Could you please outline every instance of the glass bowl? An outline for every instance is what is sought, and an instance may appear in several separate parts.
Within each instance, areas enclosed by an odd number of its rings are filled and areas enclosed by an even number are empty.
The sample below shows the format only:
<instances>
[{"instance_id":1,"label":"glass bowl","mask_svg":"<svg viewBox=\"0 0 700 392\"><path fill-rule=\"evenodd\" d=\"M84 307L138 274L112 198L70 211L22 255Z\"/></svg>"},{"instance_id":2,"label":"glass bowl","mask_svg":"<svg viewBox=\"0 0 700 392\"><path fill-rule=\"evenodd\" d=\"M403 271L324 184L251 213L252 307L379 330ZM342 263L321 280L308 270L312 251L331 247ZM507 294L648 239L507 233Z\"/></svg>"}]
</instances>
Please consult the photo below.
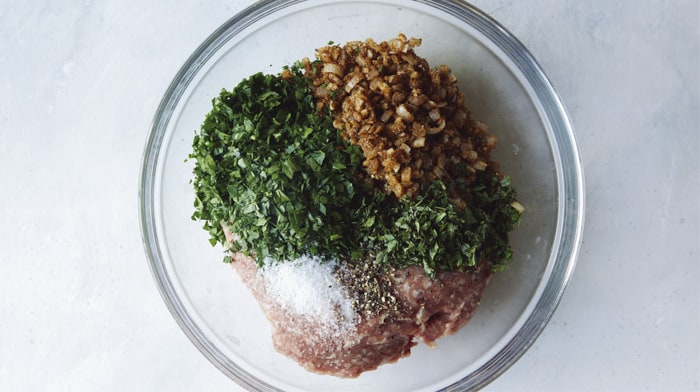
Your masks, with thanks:
<instances>
[{"instance_id":1,"label":"glass bowl","mask_svg":"<svg viewBox=\"0 0 700 392\"><path fill-rule=\"evenodd\" d=\"M140 200L142 235L154 277L166 303L181 328L207 358L234 381L251 390L328 391L420 391L480 389L501 374L528 349L546 325L556 307L573 270L582 232L584 203L583 178L572 126L561 102L544 73L522 44L494 20L467 3L435 0L406 1L398 0L360 1L323 0L303 1L261 1L233 17L201 44L176 75L157 109L145 150L141 175ZM272 348L269 325L255 301L229 265L222 263L223 249L209 246L208 234L192 219L194 193L190 182L193 162L187 160L194 134L221 88L232 89L241 79L259 71L273 73L303 57L313 58L314 49L333 41L337 43L372 38L378 41L393 38L400 32L424 40L416 52L427 59L432 67L446 63L456 74L473 118L486 123L500 141L494 156L519 190L519 200L526 208L520 226L510 235L514 258L506 271L494 275L471 322L457 334L440 339L435 350L418 344L409 357L361 375L357 380L311 374Z\"/></svg>"}]
</instances>

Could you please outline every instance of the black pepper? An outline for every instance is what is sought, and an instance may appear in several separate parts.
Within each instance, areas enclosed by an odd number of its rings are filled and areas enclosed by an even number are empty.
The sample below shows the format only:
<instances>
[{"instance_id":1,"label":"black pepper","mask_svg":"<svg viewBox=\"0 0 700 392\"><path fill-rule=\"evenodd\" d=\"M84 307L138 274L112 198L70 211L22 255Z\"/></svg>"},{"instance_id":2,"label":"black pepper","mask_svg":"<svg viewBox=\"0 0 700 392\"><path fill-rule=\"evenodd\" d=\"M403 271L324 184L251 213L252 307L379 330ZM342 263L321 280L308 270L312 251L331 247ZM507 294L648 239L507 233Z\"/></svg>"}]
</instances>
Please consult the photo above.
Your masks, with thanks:
<instances>
[{"instance_id":1,"label":"black pepper","mask_svg":"<svg viewBox=\"0 0 700 392\"><path fill-rule=\"evenodd\" d=\"M359 315L370 317L387 310L395 312L399 310L399 303L396 297L392 283L389 277L392 272L386 264L378 264L372 259L370 260L356 261L352 260L348 261L344 264L344 268L340 268L336 271L338 282L342 284L348 288L353 298L352 307Z\"/></svg>"}]
</instances>

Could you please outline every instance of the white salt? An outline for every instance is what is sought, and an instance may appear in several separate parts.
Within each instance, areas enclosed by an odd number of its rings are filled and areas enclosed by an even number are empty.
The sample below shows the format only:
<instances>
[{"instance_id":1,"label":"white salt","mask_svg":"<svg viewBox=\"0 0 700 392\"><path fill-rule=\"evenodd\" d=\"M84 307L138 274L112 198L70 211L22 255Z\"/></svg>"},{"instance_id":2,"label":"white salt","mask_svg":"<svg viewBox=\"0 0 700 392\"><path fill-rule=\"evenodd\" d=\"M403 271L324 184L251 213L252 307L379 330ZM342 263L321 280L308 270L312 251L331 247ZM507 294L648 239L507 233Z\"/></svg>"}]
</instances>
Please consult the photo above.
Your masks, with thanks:
<instances>
[{"instance_id":1,"label":"white salt","mask_svg":"<svg viewBox=\"0 0 700 392\"><path fill-rule=\"evenodd\" d=\"M267 287L268 295L288 311L299 316L304 317L319 323L323 328L319 333L335 336L353 331L357 320L356 315L352 307L352 300L347 288L338 282L335 274L338 264L335 260L323 261L320 257L310 256L304 256L291 261L277 262L267 259L261 272Z\"/></svg>"}]
</instances>

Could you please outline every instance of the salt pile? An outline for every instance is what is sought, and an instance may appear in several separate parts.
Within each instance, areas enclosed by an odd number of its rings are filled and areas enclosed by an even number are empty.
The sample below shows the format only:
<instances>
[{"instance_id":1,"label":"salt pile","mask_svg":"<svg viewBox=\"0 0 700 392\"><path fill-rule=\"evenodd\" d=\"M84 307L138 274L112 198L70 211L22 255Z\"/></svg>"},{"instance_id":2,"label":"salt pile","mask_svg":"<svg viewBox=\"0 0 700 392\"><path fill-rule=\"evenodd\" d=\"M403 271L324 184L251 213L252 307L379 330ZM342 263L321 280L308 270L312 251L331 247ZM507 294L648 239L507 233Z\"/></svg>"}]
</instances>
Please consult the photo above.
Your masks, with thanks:
<instances>
[{"instance_id":1,"label":"salt pile","mask_svg":"<svg viewBox=\"0 0 700 392\"><path fill-rule=\"evenodd\" d=\"M334 260L324 261L320 258L315 256L304 256L291 261L277 262L269 259L265 260L264 267L260 270L271 298L290 312L297 315L321 324L323 330L318 332L332 336L338 336L355 330L357 318L352 306L352 299L347 289L339 283L336 274L338 262Z\"/></svg>"}]
</instances>

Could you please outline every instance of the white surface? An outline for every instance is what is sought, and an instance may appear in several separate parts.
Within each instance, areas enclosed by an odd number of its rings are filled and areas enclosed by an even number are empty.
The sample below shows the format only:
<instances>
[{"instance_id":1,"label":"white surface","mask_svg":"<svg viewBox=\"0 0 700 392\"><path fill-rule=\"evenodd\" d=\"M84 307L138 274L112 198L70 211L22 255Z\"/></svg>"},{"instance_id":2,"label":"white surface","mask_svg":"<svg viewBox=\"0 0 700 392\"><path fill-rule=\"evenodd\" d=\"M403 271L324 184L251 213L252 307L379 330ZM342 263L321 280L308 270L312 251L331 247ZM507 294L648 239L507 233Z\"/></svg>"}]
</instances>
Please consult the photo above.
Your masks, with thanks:
<instances>
[{"instance_id":1,"label":"white surface","mask_svg":"<svg viewBox=\"0 0 700 392\"><path fill-rule=\"evenodd\" d=\"M141 244L137 206L139 165L150 121L163 92L183 61L208 34L250 2L198 1L177 2L120 0L55 2L0 0L0 190L0 337L0 389L9 391L240 390L197 351L171 317L154 285ZM554 318L534 345L512 368L486 389L490 391L531 390L700 390L700 78L700 3L696 1L531 1L479 0L473 2L502 23L532 51L562 96L576 128L587 181L586 231L576 272Z\"/></svg>"}]
</instances>

